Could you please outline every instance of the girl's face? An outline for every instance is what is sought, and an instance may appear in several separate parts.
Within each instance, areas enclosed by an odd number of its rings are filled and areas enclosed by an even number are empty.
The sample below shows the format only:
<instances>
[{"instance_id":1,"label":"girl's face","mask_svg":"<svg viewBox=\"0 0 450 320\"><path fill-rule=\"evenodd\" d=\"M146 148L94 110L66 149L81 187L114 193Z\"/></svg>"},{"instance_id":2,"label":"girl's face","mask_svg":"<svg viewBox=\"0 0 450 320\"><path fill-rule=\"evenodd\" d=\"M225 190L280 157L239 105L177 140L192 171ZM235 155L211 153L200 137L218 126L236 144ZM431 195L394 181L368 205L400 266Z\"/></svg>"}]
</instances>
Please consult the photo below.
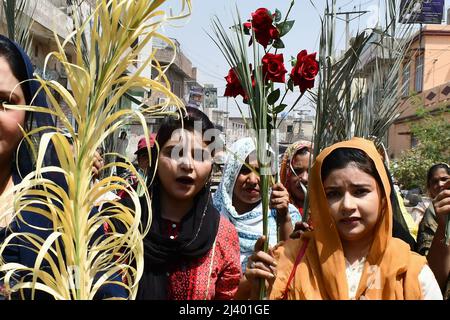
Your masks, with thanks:
<instances>
[{"instance_id":1,"label":"girl's face","mask_svg":"<svg viewBox=\"0 0 450 320\"><path fill-rule=\"evenodd\" d=\"M240 172L236 180L235 185L233 191L233 203L234 207L239 208L244 208L245 212L251 210L261 199L260 188L259 184L260 180L259 176L253 171L245 165L242 165ZM258 171L258 163L256 159L249 162L248 165Z\"/></svg>"},{"instance_id":2,"label":"girl's face","mask_svg":"<svg viewBox=\"0 0 450 320\"><path fill-rule=\"evenodd\" d=\"M17 110L4 109L3 104L23 105L26 104L24 94L18 80L14 76L8 63L4 57L0 57L0 159L3 161L8 161L12 158L13 154L16 150L22 136L22 134L19 125L24 126L25 118L25 111Z\"/></svg>"},{"instance_id":3,"label":"girl's face","mask_svg":"<svg viewBox=\"0 0 450 320\"><path fill-rule=\"evenodd\" d=\"M207 182L212 168L212 162L210 154L206 144L202 140L202 136L186 130L177 130L167 142L162 147L158 157L158 176L164 190L171 198L182 201L191 200L200 192Z\"/></svg>"},{"instance_id":4,"label":"girl's face","mask_svg":"<svg viewBox=\"0 0 450 320\"><path fill-rule=\"evenodd\" d=\"M332 170L323 183L326 196L331 213L342 241L358 241L372 236L382 208L386 204L380 189L375 178L357 167L354 163L349 163L346 168Z\"/></svg>"}]
</instances>

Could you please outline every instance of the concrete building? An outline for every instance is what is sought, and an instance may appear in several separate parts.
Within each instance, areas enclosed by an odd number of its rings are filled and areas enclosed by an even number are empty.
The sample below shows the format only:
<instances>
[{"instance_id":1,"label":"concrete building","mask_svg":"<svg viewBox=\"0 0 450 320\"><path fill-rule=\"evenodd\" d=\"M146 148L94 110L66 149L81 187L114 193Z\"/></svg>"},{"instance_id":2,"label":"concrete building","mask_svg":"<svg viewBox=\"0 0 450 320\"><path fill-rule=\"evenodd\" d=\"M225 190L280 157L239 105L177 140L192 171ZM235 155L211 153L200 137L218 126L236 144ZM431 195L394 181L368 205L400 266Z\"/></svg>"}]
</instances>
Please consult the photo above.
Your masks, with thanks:
<instances>
[{"instance_id":1,"label":"concrete building","mask_svg":"<svg viewBox=\"0 0 450 320\"><path fill-rule=\"evenodd\" d=\"M55 32L61 42L68 36L73 29L72 10L68 0L29 0L29 5L26 14L34 19L30 32L32 40L30 57L37 73L47 79L55 80L70 89L64 70L58 62L52 59L47 66L45 76L43 71L45 59L49 53L57 50L55 38ZM196 71L192 64L182 53L176 40L176 56L174 64L170 67L167 74L170 80L172 89L183 100L189 89L189 81L195 81ZM132 158L139 138L143 132L140 125L130 124L123 134L125 143L118 143L127 146L126 153ZM126 93L120 104L128 107L137 106L142 100L150 97L150 104L162 98L140 89ZM172 57L173 51L159 43L154 44L160 47L157 56L163 66L168 64ZM85 18L91 13L96 0L86 0L81 2L81 9ZM1 34L7 34L6 20L3 10L3 5L0 5L0 30ZM138 60L143 62L152 52L152 43L144 49ZM75 58L75 52L73 46L69 43L66 47L66 54L72 63ZM158 119L148 119L148 127L153 133L158 129L159 125ZM143 71L142 75L149 77L155 76L150 66ZM134 66L130 67L128 71L131 74L141 67L138 61ZM71 119L70 109L66 108L67 116Z\"/></svg>"},{"instance_id":2,"label":"concrete building","mask_svg":"<svg viewBox=\"0 0 450 320\"><path fill-rule=\"evenodd\" d=\"M281 124L278 133L278 140L280 145L287 146L300 139L311 141L313 136L314 122L314 116L307 116L293 112L294 115L286 117ZM233 117L228 117L228 124L226 132L226 142L228 146L237 140L244 137L249 137L252 131L248 129L246 123L251 126L251 118Z\"/></svg>"},{"instance_id":3,"label":"concrete building","mask_svg":"<svg viewBox=\"0 0 450 320\"><path fill-rule=\"evenodd\" d=\"M63 0L30 0L26 12L27 15L32 17L33 21L32 27L29 34L32 38L31 53L30 57L37 73L42 74L42 70L44 66L45 57L51 52L57 50L54 33L56 33L61 40L65 39L69 34L73 25L71 17L68 14L67 3ZM48 71L45 76L48 79L61 81L64 85L65 75L60 65L52 60L48 66ZM7 34L6 20L3 6L0 6L1 17L0 30L1 34ZM73 57L74 53L73 49L70 45L66 48L69 59Z\"/></svg>"},{"instance_id":4,"label":"concrete building","mask_svg":"<svg viewBox=\"0 0 450 320\"><path fill-rule=\"evenodd\" d=\"M414 146L416 142L414 137L411 134L410 128L413 123L417 123L421 121L421 117L417 116L417 110L423 107L432 114L436 113L440 108L445 108L450 111L450 25L425 25L422 31L417 32L412 41L412 45L404 62L401 73L401 84L399 87L399 94L402 100L400 106L400 110L404 110L401 115L390 128L389 135L389 153L391 157L399 157L402 151L407 150ZM445 115L450 121L450 112L446 112Z\"/></svg>"},{"instance_id":5,"label":"concrete building","mask_svg":"<svg viewBox=\"0 0 450 320\"><path fill-rule=\"evenodd\" d=\"M71 10L68 5L66 0L29 0L26 12L25 13L32 18L33 21L30 33L32 39L30 57L36 73L45 79L57 81L70 90L64 70L61 64L54 59L50 59L45 74L43 73L45 60L48 54L58 50L55 38L55 32L61 42L69 35L73 28L73 23L71 15ZM0 5L0 33L7 34L7 28L3 5ZM75 56L75 52L73 46L69 43L66 47L66 54L70 62L74 62ZM82 10L87 16L96 0L89 0L82 3ZM71 116L68 108L65 109L70 120ZM61 107L65 108L63 102Z\"/></svg>"},{"instance_id":6,"label":"concrete building","mask_svg":"<svg viewBox=\"0 0 450 320\"><path fill-rule=\"evenodd\" d=\"M226 111L219 109L216 108L212 109L208 108L204 108L203 111L210 119L213 122L217 129L218 129L225 133L227 127L228 119L228 114Z\"/></svg>"},{"instance_id":7,"label":"concrete building","mask_svg":"<svg viewBox=\"0 0 450 320\"><path fill-rule=\"evenodd\" d=\"M161 66L166 66L173 62L169 67L165 74L169 80L171 89L186 105L189 103L189 96L193 88L203 88L197 81L197 69L193 67L192 63L184 54L181 49L180 43L175 39L170 39L175 43L175 48L169 45L158 38L154 38L152 44L152 48L157 50L155 56ZM139 139L143 134L142 126L138 123L134 123L129 126L127 134L128 138L128 146L126 150L127 155L132 159ZM165 101L166 97L158 92L142 92L134 93L138 96L146 100L146 103L151 106ZM153 117L147 119L147 126L150 132L157 132L163 119L162 117ZM159 76L153 68L148 75L155 79Z\"/></svg>"},{"instance_id":8,"label":"concrete building","mask_svg":"<svg viewBox=\"0 0 450 320\"><path fill-rule=\"evenodd\" d=\"M175 43L175 48L172 47L156 37L153 41L153 49L157 49L155 57L162 66L166 66L174 59L166 73L166 75L170 82L172 92L182 99L185 104L188 103L190 88L200 86L197 82L197 69L193 67L192 63L184 54L181 50L179 42L175 39L170 39ZM150 105L155 104L166 98L157 93L153 93L148 100ZM157 72L153 69L151 77L155 79L158 75Z\"/></svg>"}]
</instances>

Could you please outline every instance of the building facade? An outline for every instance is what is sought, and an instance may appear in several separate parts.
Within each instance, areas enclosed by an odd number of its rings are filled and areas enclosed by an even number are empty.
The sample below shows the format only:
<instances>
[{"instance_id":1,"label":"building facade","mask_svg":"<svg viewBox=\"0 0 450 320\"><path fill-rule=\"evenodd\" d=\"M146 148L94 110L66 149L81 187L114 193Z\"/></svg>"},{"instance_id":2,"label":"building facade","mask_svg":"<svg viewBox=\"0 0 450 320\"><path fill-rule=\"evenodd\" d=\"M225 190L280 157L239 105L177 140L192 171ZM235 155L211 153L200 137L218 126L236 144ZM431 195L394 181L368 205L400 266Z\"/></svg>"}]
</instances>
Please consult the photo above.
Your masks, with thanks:
<instances>
[{"instance_id":1,"label":"building facade","mask_svg":"<svg viewBox=\"0 0 450 320\"><path fill-rule=\"evenodd\" d=\"M147 50L156 50L155 57L161 66L169 66L165 74L170 84L170 88L175 95L182 100L185 105L188 105L190 98L190 94L193 88L203 88L197 81L197 69L193 67L192 63L184 54L181 49L180 43L175 39L171 39L175 45L173 47L158 38L154 38L152 44L152 48ZM128 146L125 153L133 160L135 150L139 140L143 134L143 130L140 123L131 123L127 133L128 140ZM150 106L165 102L166 97L158 92L136 92L136 95L145 100L146 104ZM153 133L157 132L164 117L152 117L147 119L147 126L149 131ZM148 76L155 80L159 76L155 69L151 69Z\"/></svg>"},{"instance_id":2,"label":"building facade","mask_svg":"<svg viewBox=\"0 0 450 320\"><path fill-rule=\"evenodd\" d=\"M420 123L423 118L416 113L420 109L428 111L431 115L439 113L439 110L446 110L443 116L450 120L450 25L427 25L414 36L411 46L401 69L399 91L399 95L401 98L400 110L403 111L391 127L389 131L389 152L390 156L395 158L400 156L402 152L415 146L416 141L410 130L412 124Z\"/></svg>"},{"instance_id":3,"label":"building facade","mask_svg":"<svg viewBox=\"0 0 450 320\"><path fill-rule=\"evenodd\" d=\"M48 54L58 50L57 44L55 38L55 33L61 43L68 36L73 29L72 10L68 0L29 0L25 12L26 15L32 19L30 34L32 40L30 51L28 52L36 73L45 79L58 81L62 85L70 90L64 68L56 59L50 59L46 66L44 66L45 61ZM0 5L0 33L7 35L7 28L5 15L3 5ZM81 9L86 17L90 13L95 2L95 0L82 1ZM68 43L65 49L67 57L70 62L74 62L75 56L75 51L72 44ZM60 100L62 108L64 108L70 121L72 119L70 111ZM46 68L44 74L44 67Z\"/></svg>"},{"instance_id":4,"label":"building facade","mask_svg":"<svg viewBox=\"0 0 450 320\"><path fill-rule=\"evenodd\" d=\"M280 145L287 146L298 140L304 140L311 141L313 136L314 124L314 116L296 115L286 117L282 122L278 130L278 140ZM226 137L226 143L229 145L233 143L240 138L252 136L253 132L247 128L251 125L251 118L233 117L229 117L227 122Z\"/></svg>"}]
</instances>

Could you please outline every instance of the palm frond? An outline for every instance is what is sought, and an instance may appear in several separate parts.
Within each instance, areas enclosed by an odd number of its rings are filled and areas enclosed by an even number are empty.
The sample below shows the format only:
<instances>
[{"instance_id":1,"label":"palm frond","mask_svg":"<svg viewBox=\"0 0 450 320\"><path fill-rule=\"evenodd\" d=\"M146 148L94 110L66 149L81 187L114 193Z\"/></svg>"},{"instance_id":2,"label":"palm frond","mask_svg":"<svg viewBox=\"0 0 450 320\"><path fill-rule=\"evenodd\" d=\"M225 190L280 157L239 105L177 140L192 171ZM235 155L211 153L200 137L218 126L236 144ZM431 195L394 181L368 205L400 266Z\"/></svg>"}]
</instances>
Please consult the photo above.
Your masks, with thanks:
<instances>
[{"instance_id":1,"label":"palm frond","mask_svg":"<svg viewBox=\"0 0 450 320\"><path fill-rule=\"evenodd\" d=\"M320 40L320 61L321 67L318 91L314 98L316 106L316 116L314 140L315 150L315 156L324 148L336 142L348 139L354 136L369 138L376 137L377 142L381 142L385 139L388 129L402 111L400 107L398 91L399 74L409 47L414 29L411 24L403 25L398 25L397 1L385 1L384 8L385 21L380 23L376 28L363 30L355 36L350 47L337 61L333 55L334 37L335 11L336 1L327 1L324 17L322 19L322 28ZM361 74L369 61L372 65L371 69L363 75ZM371 57L371 61L366 60Z\"/></svg>"},{"instance_id":2,"label":"palm frond","mask_svg":"<svg viewBox=\"0 0 450 320\"><path fill-rule=\"evenodd\" d=\"M178 17L168 18L160 7L166 0L147 1L100 0L86 21L81 22L62 44L55 34L55 39L58 49L47 57L45 65L52 59L58 60L64 67L72 93L56 82L37 78L52 106L51 110L32 106L7 106L34 111L47 112L57 116L65 128L73 136L73 146L58 129L43 134L37 153L36 170L23 179L22 183L14 187L16 219L25 221L19 212L25 211L43 215L51 221L50 236L44 240L35 234L17 233L10 236L0 247L0 254L18 238L26 239L37 250L38 258L33 268L17 264L0 264L0 271L6 272L5 283L16 273L33 275L31 280L23 278L10 288L14 291L29 287L34 291L45 291L57 299L92 299L103 285L114 284L125 287L129 298L136 298L138 283L143 271L143 237L148 232L151 221L151 201L145 183L127 157L123 154L124 163L110 162L103 171L117 165L134 173L144 192L150 216L146 224L141 225L141 208L138 193L121 177L107 176L99 181L92 181L91 169L94 153L100 145L134 119L142 125L145 136L150 139L145 117L166 113L172 105L183 109L183 102L172 93L164 70L156 60L154 50L146 60L139 61L140 54L153 38L168 39L158 32L159 28L170 19L179 19L189 14L191 10L190 0L180 0L184 10ZM120 99L129 91L135 89L150 89L167 97L167 103L153 106L143 105L137 110L129 108L117 108ZM134 204L134 211L116 200L102 200L107 193L113 192L126 191ZM44 167L43 159L50 142L54 145L56 153L60 161L60 167ZM46 173L62 173L68 190L46 178ZM72 125L62 108L56 94L62 97L72 113L76 125ZM158 79L149 79L142 76L142 71L151 65L159 75ZM75 46L75 63L68 60L64 49L70 42ZM96 234L106 223L113 231L107 236L99 238ZM115 221L125 226L125 231L119 234L111 221ZM140 61L140 67L130 74L129 67ZM126 282L119 282L112 277L119 274L126 278ZM96 212L91 209L97 207L104 208L107 203L109 208ZM41 267L44 263L50 267L44 271ZM38 128L26 136L43 130Z\"/></svg>"},{"instance_id":3,"label":"palm frond","mask_svg":"<svg viewBox=\"0 0 450 320\"><path fill-rule=\"evenodd\" d=\"M31 56L31 45L32 39L30 31L33 23L32 17L36 7L37 3L36 1L33 7L28 0L4 0L3 5L7 27L8 33L8 37L12 40L16 42Z\"/></svg>"}]
</instances>

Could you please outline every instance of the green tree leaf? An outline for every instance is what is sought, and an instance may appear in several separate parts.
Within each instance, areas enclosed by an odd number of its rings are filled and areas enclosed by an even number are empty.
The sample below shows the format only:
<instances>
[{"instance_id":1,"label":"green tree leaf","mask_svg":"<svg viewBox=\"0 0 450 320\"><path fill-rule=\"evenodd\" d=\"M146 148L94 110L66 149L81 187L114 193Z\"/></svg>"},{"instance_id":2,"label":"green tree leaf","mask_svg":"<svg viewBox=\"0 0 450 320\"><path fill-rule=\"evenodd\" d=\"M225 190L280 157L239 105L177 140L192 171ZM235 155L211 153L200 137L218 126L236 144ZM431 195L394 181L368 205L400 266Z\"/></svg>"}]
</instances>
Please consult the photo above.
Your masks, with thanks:
<instances>
[{"instance_id":1,"label":"green tree leaf","mask_svg":"<svg viewBox=\"0 0 450 320\"><path fill-rule=\"evenodd\" d=\"M293 92L294 90L294 83L292 79L290 78L288 81L287 85L289 90Z\"/></svg>"},{"instance_id":2,"label":"green tree leaf","mask_svg":"<svg viewBox=\"0 0 450 320\"><path fill-rule=\"evenodd\" d=\"M294 67L295 67L295 66L297 63L297 58L296 58L292 56L291 57L291 66Z\"/></svg>"},{"instance_id":3,"label":"green tree leaf","mask_svg":"<svg viewBox=\"0 0 450 320\"><path fill-rule=\"evenodd\" d=\"M450 143L450 124L444 113L435 117L425 113L425 117L421 122L411 125L411 132L418 142L417 146L403 153L398 160L393 165L392 170L395 176L405 189L420 188L425 192L426 186L426 177L428 169L435 163L448 161L450 154L448 147Z\"/></svg>"}]
</instances>

